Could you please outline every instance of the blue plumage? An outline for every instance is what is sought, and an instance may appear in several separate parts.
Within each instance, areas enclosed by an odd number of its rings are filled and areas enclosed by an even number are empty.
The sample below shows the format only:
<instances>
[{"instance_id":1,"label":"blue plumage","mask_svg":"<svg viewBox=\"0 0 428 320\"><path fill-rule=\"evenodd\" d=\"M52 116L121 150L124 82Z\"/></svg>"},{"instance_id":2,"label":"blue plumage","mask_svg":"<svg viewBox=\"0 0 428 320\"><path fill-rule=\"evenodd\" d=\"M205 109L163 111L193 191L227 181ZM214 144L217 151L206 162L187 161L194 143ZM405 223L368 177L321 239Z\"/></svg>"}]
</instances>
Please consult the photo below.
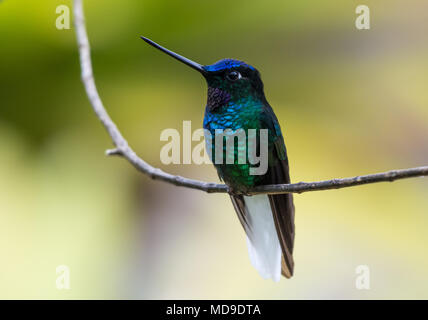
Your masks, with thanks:
<instances>
[{"instance_id":1,"label":"blue plumage","mask_svg":"<svg viewBox=\"0 0 428 320\"><path fill-rule=\"evenodd\" d=\"M254 67L251 66L241 61L233 59L223 59L211 65L208 65L203 67L206 71L211 72L215 72L224 70L229 69L243 67L249 68L254 70Z\"/></svg>"}]
</instances>

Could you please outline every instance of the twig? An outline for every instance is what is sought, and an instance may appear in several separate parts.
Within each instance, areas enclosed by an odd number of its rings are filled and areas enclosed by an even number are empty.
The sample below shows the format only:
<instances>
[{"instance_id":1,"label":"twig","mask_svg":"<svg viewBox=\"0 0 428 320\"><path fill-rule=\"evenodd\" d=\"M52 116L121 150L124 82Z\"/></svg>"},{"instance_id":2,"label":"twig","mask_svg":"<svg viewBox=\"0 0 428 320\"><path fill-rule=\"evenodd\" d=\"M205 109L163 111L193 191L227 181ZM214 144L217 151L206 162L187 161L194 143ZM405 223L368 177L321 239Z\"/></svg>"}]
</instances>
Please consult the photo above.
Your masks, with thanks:
<instances>
[{"instance_id":1,"label":"twig","mask_svg":"<svg viewBox=\"0 0 428 320\"><path fill-rule=\"evenodd\" d=\"M82 2L82 0L74 0L74 22L76 29L77 42L79 49L82 80L88 97L94 111L99 119L102 123L112 139L115 149L107 150L106 155L115 155L123 157L127 160L138 170L144 174L155 180L161 180L175 185L204 191L210 193L225 193L229 192L228 186L221 184L211 183L190 179L180 176L170 174L163 171L148 164L135 153L108 114L102 102L97 90L94 79L90 54L90 47L85 25ZM249 192L250 195L261 194L302 193L304 192L342 188L379 182L383 182L428 175L428 166L424 166L414 168L390 171L368 175L349 178L328 180L316 182L303 182L292 184L270 185L260 186Z\"/></svg>"}]
</instances>

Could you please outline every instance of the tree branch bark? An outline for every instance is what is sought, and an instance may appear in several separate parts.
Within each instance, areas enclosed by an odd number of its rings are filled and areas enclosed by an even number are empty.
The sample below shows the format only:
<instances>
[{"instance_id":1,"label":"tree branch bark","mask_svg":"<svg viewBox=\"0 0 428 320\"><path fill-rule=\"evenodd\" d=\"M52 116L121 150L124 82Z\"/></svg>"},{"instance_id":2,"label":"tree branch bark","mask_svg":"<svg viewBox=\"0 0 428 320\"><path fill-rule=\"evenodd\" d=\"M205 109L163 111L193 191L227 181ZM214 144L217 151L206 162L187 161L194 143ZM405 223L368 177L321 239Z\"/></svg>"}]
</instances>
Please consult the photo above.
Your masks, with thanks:
<instances>
[{"instance_id":1,"label":"tree branch bark","mask_svg":"<svg viewBox=\"0 0 428 320\"><path fill-rule=\"evenodd\" d=\"M195 180L167 173L158 168L153 167L147 163L136 154L130 146L108 114L103 104L96 87L94 79L91 59L90 54L90 47L85 24L82 0L74 0L74 21L78 46L79 50L81 70L81 77L88 97L94 111L112 139L115 149L107 150L106 155L117 155L123 157L128 161L138 170L144 174L155 180L161 180L175 185L203 191L210 193L226 193L230 191L227 185ZM349 178L337 179L314 182L302 182L291 184L271 185L259 186L249 192L250 195L263 194L300 193L305 192L343 188L348 187L379 182L383 182L428 175L428 166L407 169L395 170L379 173Z\"/></svg>"}]
</instances>

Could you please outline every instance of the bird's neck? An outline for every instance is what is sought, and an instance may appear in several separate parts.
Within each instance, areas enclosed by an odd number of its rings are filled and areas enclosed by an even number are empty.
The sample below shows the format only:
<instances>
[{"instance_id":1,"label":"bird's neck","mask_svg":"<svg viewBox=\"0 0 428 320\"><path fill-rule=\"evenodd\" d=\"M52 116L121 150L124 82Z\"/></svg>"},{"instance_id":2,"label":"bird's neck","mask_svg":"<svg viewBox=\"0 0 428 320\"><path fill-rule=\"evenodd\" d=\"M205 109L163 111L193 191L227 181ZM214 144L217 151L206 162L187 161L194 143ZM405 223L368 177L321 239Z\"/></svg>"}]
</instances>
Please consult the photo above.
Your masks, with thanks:
<instances>
[{"instance_id":1,"label":"bird's neck","mask_svg":"<svg viewBox=\"0 0 428 320\"><path fill-rule=\"evenodd\" d=\"M264 100L264 96L248 91L242 92L240 91L232 93L228 92L227 90L216 87L208 87L207 112L212 113L221 113L238 112L243 107L250 108L254 106L262 105Z\"/></svg>"}]
</instances>

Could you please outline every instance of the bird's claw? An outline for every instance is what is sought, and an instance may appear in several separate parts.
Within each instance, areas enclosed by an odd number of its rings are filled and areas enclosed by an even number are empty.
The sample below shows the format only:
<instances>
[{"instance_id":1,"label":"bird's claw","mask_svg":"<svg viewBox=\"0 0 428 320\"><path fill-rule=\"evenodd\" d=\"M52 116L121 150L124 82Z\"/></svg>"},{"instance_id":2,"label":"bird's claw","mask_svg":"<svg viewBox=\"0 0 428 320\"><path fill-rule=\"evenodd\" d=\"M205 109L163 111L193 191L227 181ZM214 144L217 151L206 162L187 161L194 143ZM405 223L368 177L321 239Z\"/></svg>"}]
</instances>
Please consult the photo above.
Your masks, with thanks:
<instances>
[{"instance_id":1,"label":"bird's claw","mask_svg":"<svg viewBox=\"0 0 428 320\"><path fill-rule=\"evenodd\" d=\"M229 185L228 190L229 195L234 196L250 196L250 195L247 191L243 190L239 190L234 188L230 186Z\"/></svg>"}]
</instances>

